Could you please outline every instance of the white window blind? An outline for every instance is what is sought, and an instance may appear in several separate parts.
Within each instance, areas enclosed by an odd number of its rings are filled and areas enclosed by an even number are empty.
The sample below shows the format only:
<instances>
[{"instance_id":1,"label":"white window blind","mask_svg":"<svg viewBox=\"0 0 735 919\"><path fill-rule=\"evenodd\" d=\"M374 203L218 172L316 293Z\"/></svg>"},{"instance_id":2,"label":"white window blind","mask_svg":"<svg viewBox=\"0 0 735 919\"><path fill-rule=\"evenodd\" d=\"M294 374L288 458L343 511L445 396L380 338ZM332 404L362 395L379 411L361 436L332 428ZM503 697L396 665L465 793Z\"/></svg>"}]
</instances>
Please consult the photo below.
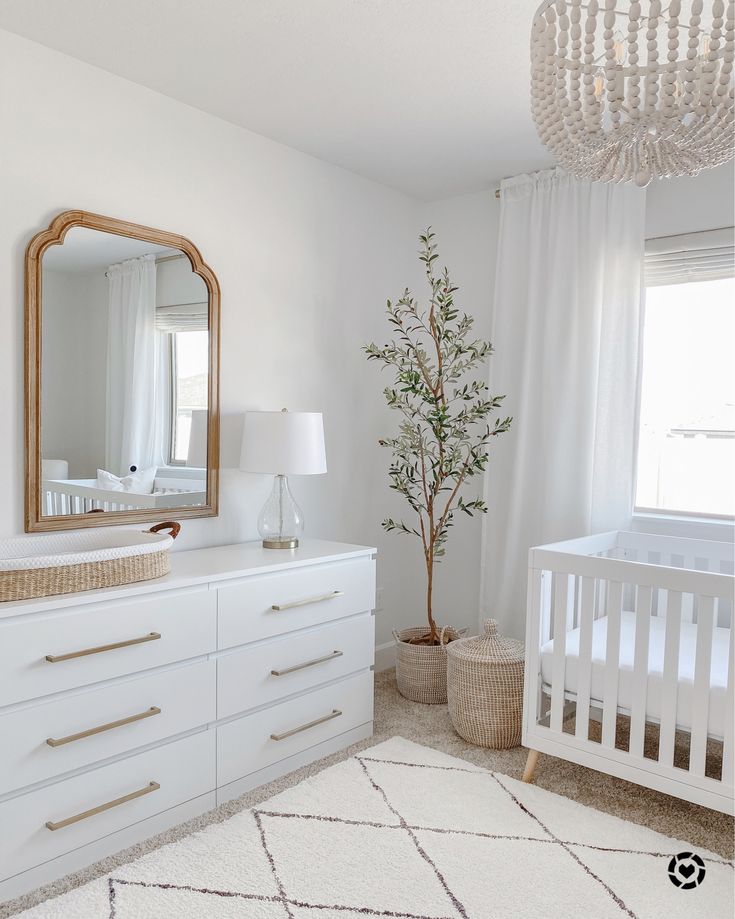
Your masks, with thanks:
<instances>
[{"instance_id":1,"label":"white window blind","mask_svg":"<svg viewBox=\"0 0 735 919\"><path fill-rule=\"evenodd\" d=\"M654 238L646 241L644 275L646 287L723 279L735 276L735 227L674 236Z\"/></svg>"},{"instance_id":2,"label":"white window blind","mask_svg":"<svg viewBox=\"0 0 735 919\"><path fill-rule=\"evenodd\" d=\"M158 307L156 311L156 329L161 332L208 331L208 301L200 303L184 303Z\"/></svg>"}]
</instances>

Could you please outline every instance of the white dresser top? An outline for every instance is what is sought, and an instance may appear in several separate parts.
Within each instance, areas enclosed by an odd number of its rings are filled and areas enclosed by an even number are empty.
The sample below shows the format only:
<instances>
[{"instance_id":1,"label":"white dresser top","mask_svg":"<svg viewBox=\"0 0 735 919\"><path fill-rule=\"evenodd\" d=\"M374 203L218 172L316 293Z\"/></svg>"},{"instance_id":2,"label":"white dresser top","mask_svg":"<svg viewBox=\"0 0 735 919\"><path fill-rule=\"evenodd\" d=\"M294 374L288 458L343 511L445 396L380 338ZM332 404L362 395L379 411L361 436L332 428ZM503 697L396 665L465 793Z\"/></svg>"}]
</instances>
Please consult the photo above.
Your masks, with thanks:
<instances>
[{"instance_id":1,"label":"white dresser top","mask_svg":"<svg viewBox=\"0 0 735 919\"><path fill-rule=\"evenodd\" d=\"M376 548L308 538L300 540L300 546L293 550L264 549L259 541L198 549L171 553L171 572L163 577L120 586L18 601L0 603L0 619L37 612L45 612L88 604L132 597L164 590L177 589L252 575L269 573L315 564L373 555L377 552Z\"/></svg>"}]
</instances>

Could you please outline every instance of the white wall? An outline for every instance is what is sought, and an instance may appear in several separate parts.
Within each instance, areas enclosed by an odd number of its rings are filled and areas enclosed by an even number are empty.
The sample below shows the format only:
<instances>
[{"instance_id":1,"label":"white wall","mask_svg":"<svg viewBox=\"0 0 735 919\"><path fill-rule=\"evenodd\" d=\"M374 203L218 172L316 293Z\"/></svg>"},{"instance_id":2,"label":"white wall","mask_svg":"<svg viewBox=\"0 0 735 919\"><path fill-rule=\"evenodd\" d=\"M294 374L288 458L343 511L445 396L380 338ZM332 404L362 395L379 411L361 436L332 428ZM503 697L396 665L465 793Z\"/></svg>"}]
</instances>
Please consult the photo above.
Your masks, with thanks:
<instances>
[{"instance_id":1,"label":"white wall","mask_svg":"<svg viewBox=\"0 0 735 919\"><path fill-rule=\"evenodd\" d=\"M156 303L157 307L199 302L206 302L208 297L206 286L202 278L193 271L187 258L183 257L159 262L156 266Z\"/></svg>"},{"instance_id":2,"label":"white wall","mask_svg":"<svg viewBox=\"0 0 735 919\"><path fill-rule=\"evenodd\" d=\"M433 202L425 206L425 223L435 231L440 256L439 265L448 267L453 281L459 288L454 298L457 306L475 317L474 331L477 338L491 340L492 312L500 202L490 190ZM464 597L463 602L472 607L473 618L471 632L475 634L477 612L480 608L482 565L482 532L489 519L482 515L470 519L459 513L447 545L447 557L437 568L437 610L452 606L452 597ZM503 438L499 438L496 450L504 449ZM481 617L493 615L491 610L481 610ZM482 486L479 482L475 490L482 497ZM465 492L468 497L472 495L471 485Z\"/></svg>"},{"instance_id":3,"label":"white wall","mask_svg":"<svg viewBox=\"0 0 735 919\"><path fill-rule=\"evenodd\" d=\"M695 177L685 177L661 180L652 183L647 189L646 238L681 234L730 226L735 222L735 168L731 162L714 169L706 171Z\"/></svg>"},{"instance_id":4,"label":"white wall","mask_svg":"<svg viewBox=\"0 0 735 919\"><path fill-rule=\"evenodd\" d=\"M306 514L308 534L378 546L383 613L378 616L378 643L388 643L392 626L410 625L423 617L419 545L412 540L381 532L380 519L399 509L387 487L387 454L377 446L377 438L395 429L398 418L383 406L381 391L387 379L360 354L363 343L387 340L384 303L420 278L417 237L425 222L424 206L410 198L0 30L0 84L15 88L0 95L3 142L0 152L0 422L4 435L0 442L0 536L22 532L23 470L22 390L23 254L28 239L63 209L79 208L181 233L194 241L217 275L222 289L222 352L223 470L219 518L187 522L175 547L184 549L256 538L256 516L270 486L266 478L237 472L241 413L246 409L288 408L324 411L329 470L326 476L294 480L293 489ZM459 625L474 625L476 618L477 542L472 557L453 554L440 589L444 616Z\"/></svg>"}]
</instances>

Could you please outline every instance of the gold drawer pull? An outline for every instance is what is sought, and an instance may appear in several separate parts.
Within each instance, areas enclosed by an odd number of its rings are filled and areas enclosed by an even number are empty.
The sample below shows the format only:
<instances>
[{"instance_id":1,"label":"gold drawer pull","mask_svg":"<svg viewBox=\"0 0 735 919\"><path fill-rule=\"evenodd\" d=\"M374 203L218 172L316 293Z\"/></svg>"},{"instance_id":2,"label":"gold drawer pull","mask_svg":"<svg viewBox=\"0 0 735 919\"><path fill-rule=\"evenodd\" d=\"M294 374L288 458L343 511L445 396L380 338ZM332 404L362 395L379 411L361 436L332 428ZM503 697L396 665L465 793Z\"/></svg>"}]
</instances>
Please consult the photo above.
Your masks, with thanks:
<instances>
[{"instance_id":1,"label":"gold drawer pull","mask_svg":"<svg viewBox=\"0 0 735 919\"><path fill-rule=\"evenodd\" d=\"M282 604L275 604L270 608L275 611L280 611L333 599L344 595L344 591L336 590L326 594L303 599Z\"/></svg>"},{"instance_id":2,"label":"gold drawer pull","mask_svg":"<svg viewBox=\"0 0 735 919\"><path fill-rule=\"evenodd\" d=\"M280 676L292 673L321 663L333 660L342 656L344 652L340 650L336 650L326 655L312 660L311 660L280 670L271 670L271 675L276 676Z\"/></svg>"},{"instance_id":3,"label":"gold drawer pull","mask_svg":"<svg viewBox=\"0 0 735 919\"><path fill-rule=\"evenodd\" d=\"M152 632L147 635L132 639L85 649L61 655L46 655L45 660L52 663L61 662L90 655L118 649L161 639L161 633L157 632Z\"/></svg>"},{"instance_id":4,"label":"gold drawer pull","mask_svg":"<svg viewBox=\"0 0 735 919\"><path fill-rule=\"evenodd\" d=\"M342 715L342 711L335 709L329 714L310 722L280 734L271 734L270 738L276 741L280 741L303 731L319 725Z\"/></svg>"},{"instance_id":5,"label":"gold drawer pull","mask_svg":"<svg viewBox=\"0 0 735 919\"><path fill-rule=\"evenodd\" d=\"M102 733L110 730L148 718L161 713L161 708L154 706L146 710L139 713L74 734L59 738L47 738L46 743L52 747L58 747L66 744Z\"/></svg>"},{"instance_id":6,"label":"gold drawer pull","mask_svg":"<svg viewBox=\"0 0 735 919\"><path fill-rule=\"evenodd\" d=\"M128 794L65 819L57 822L48 821L45 825L49 830L54 831L59 830L123 804L151 793L160 789L160 784L153 781L144 787Z\"/></svg>"}]
</instances>

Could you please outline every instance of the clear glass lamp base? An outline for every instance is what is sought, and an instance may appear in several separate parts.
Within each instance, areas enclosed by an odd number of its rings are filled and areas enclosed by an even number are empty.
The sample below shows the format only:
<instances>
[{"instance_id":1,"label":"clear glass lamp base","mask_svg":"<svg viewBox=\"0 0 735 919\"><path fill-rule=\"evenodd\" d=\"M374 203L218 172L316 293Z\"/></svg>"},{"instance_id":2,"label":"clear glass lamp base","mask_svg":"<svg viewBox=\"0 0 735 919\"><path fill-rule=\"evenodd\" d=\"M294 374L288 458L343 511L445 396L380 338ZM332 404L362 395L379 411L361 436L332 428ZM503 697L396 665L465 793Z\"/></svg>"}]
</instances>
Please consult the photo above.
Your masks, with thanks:
<instances>
[{"instance_id":1,"label":"clear glass lamp base","mask_svg":"<svg viewBox=\"0 0 735 919\"><path fill-rule=\"evenodd\" d=\"M299 546L299 537L303 531L303 513L294 500L289 488L287 477L283 475L275 475L271 493L260 513L258 519L258 530L261 537L263 547L271 549L292 549Z\"/></svg>"}]
</instances>

